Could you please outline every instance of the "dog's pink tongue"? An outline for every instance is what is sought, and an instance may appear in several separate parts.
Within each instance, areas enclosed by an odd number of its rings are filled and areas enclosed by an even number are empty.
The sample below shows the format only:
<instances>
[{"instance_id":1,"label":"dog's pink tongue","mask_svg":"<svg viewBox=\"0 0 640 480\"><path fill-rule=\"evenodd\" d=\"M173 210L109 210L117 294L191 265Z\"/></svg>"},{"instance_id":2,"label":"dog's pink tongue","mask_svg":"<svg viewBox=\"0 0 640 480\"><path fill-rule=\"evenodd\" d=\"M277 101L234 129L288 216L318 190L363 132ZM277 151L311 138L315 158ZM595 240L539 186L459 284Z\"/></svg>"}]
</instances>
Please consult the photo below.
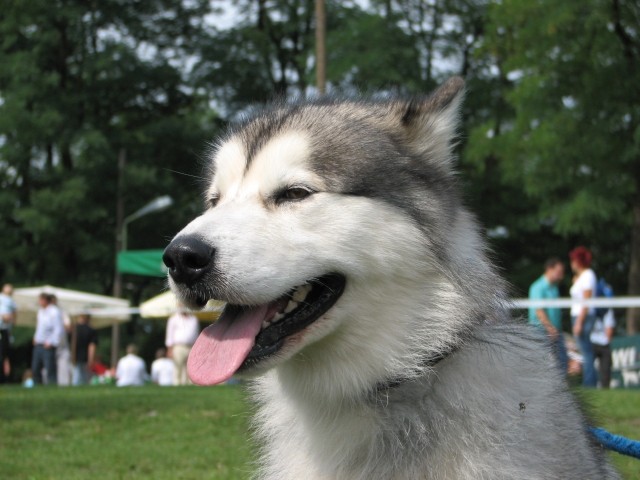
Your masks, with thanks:
<instances>
[{"instance_id":1,"label":"dog's pink tongue","mask_svg":"<svg viewBox=\"0 0 640 480\"><path fill-rule=\"evenodd\" d=\"M203 330L194 345L189 355L187 366L188 375L193 382L200 385L214 385L228 380L238 369L244 361L254 345L255 338L261 328L262 323L267 313L268 305L257 307L244 311L237 316L223 314L217 322Z\"/></svg>"}]
</instances>

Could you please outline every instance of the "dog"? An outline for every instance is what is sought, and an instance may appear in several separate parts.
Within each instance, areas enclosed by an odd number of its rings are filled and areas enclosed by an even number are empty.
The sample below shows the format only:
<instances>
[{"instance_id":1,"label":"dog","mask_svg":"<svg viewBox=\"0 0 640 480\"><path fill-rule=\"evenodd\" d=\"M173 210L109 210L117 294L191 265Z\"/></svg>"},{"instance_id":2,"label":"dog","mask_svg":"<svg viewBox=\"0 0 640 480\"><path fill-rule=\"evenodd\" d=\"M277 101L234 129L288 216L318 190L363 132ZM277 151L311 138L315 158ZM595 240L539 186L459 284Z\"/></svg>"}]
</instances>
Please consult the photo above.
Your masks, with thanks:
<instances>
[{"instance_id":1,"label":"dog","mask_svg":"<svg viewBox=\"0 0 640 480\"><path fill-rule=\"evenodd\" d=\"M455 145L465 82L453 77L428 96L408 99L342 100L328 98L271 105L228 131L211 152L204 213L179 232L163 253L171 287L181 302L196 310L214 298L229 302L218 321L202 331L189 356L188 371L195 384L220 384L236 374L252 377L251 393L257 404L255 432L263 445L257 479L326 479L592 479L617 478L604 453L587 431L588 420L571 393L543 335L510 318L505 284L492 265L476 221L463 204L460 185L455 172Z\"/></svg>"}]
</instances>

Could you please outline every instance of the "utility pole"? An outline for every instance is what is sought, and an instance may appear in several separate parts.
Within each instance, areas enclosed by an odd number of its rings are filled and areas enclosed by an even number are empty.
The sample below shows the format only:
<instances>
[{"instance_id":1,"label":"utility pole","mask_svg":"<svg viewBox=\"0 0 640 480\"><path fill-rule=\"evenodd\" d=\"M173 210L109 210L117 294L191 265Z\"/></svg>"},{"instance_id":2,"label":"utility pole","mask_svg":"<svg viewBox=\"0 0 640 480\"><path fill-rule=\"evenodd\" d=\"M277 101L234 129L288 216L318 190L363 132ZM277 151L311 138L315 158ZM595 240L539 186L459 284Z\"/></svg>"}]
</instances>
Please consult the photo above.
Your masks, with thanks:
<instances>
[{"instance_id":1,"label":"utility pole","mask_svg":"<svg viewBox=\"0 0 640 480\"><path fill-rule=\"evenodd\" d=\"M316 28L315 32L316 46L316 84L319 95L324 95L326 90L326 23L325 4L324 0L316 0L315 3Z\"/></svg>"},{"instance_id":2,"label":"utility pole","mask_svg":"<svg viewBox=\"0 0 640 480\"><path fill-rule=\"evenodd\" d=\"M126 161L126 150L121 148L118 155L117 176L116 209L116 220L115 245L116 259L113 288L113 296L117 298L122 298L122 277L117 266L117 255L122 249L122 228L124 220L124 176ZM116 320L112 326L111 365L114 369L118 359L120 338L119 324Z\"/></svg>"}]
</instances>

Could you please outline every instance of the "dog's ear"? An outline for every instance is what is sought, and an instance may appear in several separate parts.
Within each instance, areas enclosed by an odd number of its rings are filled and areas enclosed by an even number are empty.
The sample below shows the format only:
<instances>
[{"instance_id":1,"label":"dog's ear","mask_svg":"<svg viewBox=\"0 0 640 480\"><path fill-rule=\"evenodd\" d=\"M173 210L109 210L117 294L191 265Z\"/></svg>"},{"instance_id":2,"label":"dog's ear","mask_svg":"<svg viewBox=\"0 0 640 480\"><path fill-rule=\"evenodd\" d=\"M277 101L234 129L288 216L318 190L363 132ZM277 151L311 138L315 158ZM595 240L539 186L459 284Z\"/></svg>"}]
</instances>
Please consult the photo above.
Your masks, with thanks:
<instances>
[{"instance_id":1,"label":"dog's ear","mask_svg":"<svg viewBox=\"0 0 640 480\"><path fill-rule=\"evenodd\" d=\"M411 150L421 155L425 159L440 162L450 163L452 150L454 146L459 120L459 112L464 94L464 80L459 77L452 77L442 85L429 96L416 98L396 104L394 110L396 128L400 128L405 141Z\"/></svg>"}]
</instances>

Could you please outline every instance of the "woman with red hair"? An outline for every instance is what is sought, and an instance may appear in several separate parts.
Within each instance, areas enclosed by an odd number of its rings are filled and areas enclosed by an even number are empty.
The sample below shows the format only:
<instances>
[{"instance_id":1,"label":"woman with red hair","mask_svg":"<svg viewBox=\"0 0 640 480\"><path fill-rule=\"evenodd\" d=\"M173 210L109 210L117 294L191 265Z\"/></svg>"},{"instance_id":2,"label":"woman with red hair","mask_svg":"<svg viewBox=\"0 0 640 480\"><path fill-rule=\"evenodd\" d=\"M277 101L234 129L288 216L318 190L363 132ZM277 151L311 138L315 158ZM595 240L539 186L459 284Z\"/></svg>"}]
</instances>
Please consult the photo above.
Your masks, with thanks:
<instances>
[{"instance_id":1,"label":"woman with red hair","mask_svg":"<svg viewBox=\"0 0 640 480\"><path fill-rule=\"evenodd\" d=\"M574 303L571 308L572 331L583 356L583 387L595 387L597 383L597 375L594 365L594 351L589 338L596 319L595 308L585 306L579 303ZM591 298L595 295L597 283L596 275L591 268L592 254L586 247L580 246L573 249L569 254L571 268L574 273L573 282L570 293L573 300L582 300Z\"/></svg>"}]
</instances>

